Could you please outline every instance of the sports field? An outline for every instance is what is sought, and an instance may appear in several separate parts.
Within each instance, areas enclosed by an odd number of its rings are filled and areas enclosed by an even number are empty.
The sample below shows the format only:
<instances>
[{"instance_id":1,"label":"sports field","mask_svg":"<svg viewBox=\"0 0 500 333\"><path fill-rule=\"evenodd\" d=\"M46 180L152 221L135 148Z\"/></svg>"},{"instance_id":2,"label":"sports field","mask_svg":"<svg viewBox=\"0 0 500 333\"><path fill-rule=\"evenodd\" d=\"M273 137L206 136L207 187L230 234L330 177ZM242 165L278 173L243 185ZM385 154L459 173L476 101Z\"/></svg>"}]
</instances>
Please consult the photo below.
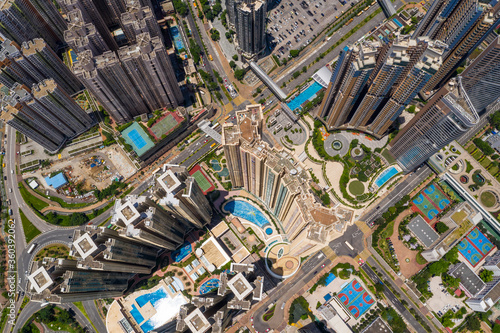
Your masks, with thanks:
<instances>
[{"instance_id":1,"label":"sports field","mask_svg":"<svg viewBox=\"0 0 500 333\"><path fill-rule=\"evenodd\" d=\"M185 119L175 112L171 112L158 121L149 129L151 134L158 140L161 139L163 135L166 135L176 127L180 123Z\"/></svg>"},{"instance_id":2,"label":"sports field","mask_svg":"<svg viewBox=\"0 0 500 333\"><path fill-rule=\"evenodd\" d=\"M127 143L132 146L133 150L137 153L138 156L144 155L143 154L155 145L150 139L146 132L142 128L139 124L134 122L132 125L127 128L121 133L126 142Z\"/></svg>"},{"instance_id":3,"label":"sports field","mask_svg":"<svg viewBox=\"0 0 500 333\"><path fill-rule=\"evenodd\" d=\"M337 295L338 299L343 303L353 316L357 319L365 313L375 302L371 296L364 289L355 278L350 283L345 286Z\"/></svg>"},{"instance_id":4,"label":"sports field","mask_svg":"<svg viewBox=\"0 0 500 333\"><path fill-rule=\"evenodd\" d=\"M432 184L419 193L418 195L412 202L412 210L416 212L421 214L428 224L432 219L446 208L450 204L450 200L444 193L437 185Z\"/></svg>"},{"instance_id":5,"label":"sports field","mask_svg":"<svg viewBox=\"0 0 500 333\"><path fill-rule=\"evenodd\" d=\"M474 267L491 252L494 248L494 246L478 228L476 227L465 237L462 240L457 246L460 254Z\"/></svg>"},{"instance_id":6,"label":"sports field","mask_svg":"<svg viewBox=\"0 0 500 333\"><path fill-rule=\"evenodd\" d=\"M189 172L189 174L193 176L205 195L209 192L216 188L214 186L201 168L199 164L196 164Z\"/></svg>"}]
</instances>

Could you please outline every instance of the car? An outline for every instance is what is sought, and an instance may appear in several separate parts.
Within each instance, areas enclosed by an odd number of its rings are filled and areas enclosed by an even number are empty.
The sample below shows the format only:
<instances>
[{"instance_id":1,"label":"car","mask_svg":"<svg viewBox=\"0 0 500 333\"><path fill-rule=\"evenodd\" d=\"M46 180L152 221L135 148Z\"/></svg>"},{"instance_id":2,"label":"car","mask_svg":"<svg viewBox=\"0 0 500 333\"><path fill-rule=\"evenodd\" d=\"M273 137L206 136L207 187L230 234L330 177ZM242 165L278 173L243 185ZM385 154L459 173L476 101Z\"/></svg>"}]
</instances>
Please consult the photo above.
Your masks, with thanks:
<instances>
[{"instance_id":1,"label":"car","mask_svg":"<svg viewBox=\"0 0 500 333\"><path fill-rule=\"evenodd\" d=\"M19 155L19 151L17 151L16 155Z\"/></svg>"},{"instance_id":2,"label":"car","mask_svg":"<svg viewBox=\"0 0 500 333\"><path fill-rule=\"evenodd\" d=\"M315 270L313 274L317 274L317 270L316 272Z\"/></svg>"}]
</instances>

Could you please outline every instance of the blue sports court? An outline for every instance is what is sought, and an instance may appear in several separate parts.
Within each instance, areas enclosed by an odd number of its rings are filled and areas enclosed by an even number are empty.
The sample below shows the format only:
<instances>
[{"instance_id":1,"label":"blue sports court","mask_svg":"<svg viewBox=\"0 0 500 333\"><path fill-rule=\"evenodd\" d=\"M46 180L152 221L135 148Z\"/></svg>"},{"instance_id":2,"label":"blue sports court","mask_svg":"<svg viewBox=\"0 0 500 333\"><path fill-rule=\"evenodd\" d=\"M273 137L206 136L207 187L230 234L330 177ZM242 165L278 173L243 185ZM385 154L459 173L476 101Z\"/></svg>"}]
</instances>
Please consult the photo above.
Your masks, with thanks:
<instances>
[{"instance_id":1,"label":"blue sports court","mask_svg":"<svg viewBox=\"0 0 500 333\"><path fill-rule=\"evenodd\" d=\"M485 258L490 251L495 247L477 227L476 227L465 237L462 240L458 245L458 249L460 254L474 267L484 258Z\"/></svg>"},{"instance_id":2,"label":"blue sports court","mask_svg":"<svg viewBox=\"0 0 500 333\"><path fill-rule=\"evenodd\" d=\"M121 131L123 137L128 144L132 146L133 149L137 154L139 156L143 155L144 153L154 146L154 144L151 140L147 134L138 123L134 122L131 126L127 127L122 133Z\"/></svg>"},{"instance_id":3,"label":"blue sports court","mask_svg":"<svg viewBox=\"0 0 500 333\"><path fill-rule=\"evenodd\" d=\"M340 301L344 304L351 314L357 319L361 316L375 303L373 299L364 289L355 278L350 283L341 290L337 296Z\"/></svg>"}]
</instances>

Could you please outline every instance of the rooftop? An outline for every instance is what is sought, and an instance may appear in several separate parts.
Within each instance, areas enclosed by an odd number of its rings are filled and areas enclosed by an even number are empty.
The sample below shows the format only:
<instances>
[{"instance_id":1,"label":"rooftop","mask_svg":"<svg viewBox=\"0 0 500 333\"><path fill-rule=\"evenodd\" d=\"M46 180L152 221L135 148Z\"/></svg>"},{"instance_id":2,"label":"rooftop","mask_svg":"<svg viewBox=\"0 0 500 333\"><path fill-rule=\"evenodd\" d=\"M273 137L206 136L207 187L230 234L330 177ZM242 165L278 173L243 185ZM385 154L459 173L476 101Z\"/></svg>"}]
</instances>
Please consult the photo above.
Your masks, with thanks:
<instances>
[{"instance_id":1,"label":"rooftop","mask_svg":"<svg viewBox=\"0 0 500 333\"><path fill-rule=\"evenodd\" d=\"M53 188L57 189L67 184L68 182L66 178L62 172L60 172L53 177L47 176L49 177L45 177L45 181L46 181L48 186L52 186Z\"/></svg>"},{"instance_id":2,"label":"rooftop","mask_svg":"<svg viewBox=\"0 0 500 333\"><path fill-rule=\"evenodd\" d=\"M393 332L387 324L386 324L380 317L376 319L367 327L360 333L389 333Z\"/></svg>"},{"instance_id":3,"label":"rooftop","mask_svg":"<svg viewBox=\"0 0 500 333\"><path fill-rule=\"evenodd\" d=\"M412 219L408 225L408 229L413 233L426 248L429 248L435 241L439 239L439 236L435 230L420 216L416 216L416 217Z\"/></svg>"},{"instance_id":4,"label":"rooftop","mask_svg":"<svg viewBox=\"0 0 500 333\"><path fill-rule=\"evenodd\" d=\"M203 333L207 331L211 326L211 325L200 310L200 309L197 308L186 317L185 317L184 321L191 331L193 333Z\"/></svg>"},{"instance_id":5,"label":"rooftop","mask_svg":"<svg viewBox=\"0 0 500 333\"><path fill-rule=\"evenodd\" d=\"M452 276L460 279L460 283L465 290L472 296L473 296L480 292L484 287L486 285L477 274L468 267L465 263L462 262L450 268L448 273Z\"/></svg>"},{"instance_id":6,"label":"rooftop","mask_svg":"<svg viewBox=\"0 0 500 333\"><path fill-rule=\"evenodd\" d=\"M253 290L253 288L248 281L244 276L242 273L239 273L231 279L228 283L228 287L231 289L238 300L242 300L250 294Z\"/></svg>"}]
</instances>

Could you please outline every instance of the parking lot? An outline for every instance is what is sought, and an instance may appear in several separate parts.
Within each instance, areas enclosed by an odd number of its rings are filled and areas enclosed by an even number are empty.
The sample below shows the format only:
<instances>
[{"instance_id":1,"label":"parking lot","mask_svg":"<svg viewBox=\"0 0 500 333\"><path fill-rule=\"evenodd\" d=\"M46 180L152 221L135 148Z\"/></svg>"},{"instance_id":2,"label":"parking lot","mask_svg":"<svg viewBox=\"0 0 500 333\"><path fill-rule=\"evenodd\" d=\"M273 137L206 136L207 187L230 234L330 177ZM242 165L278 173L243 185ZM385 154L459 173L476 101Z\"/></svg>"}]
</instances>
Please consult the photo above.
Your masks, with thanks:
<instances>
[{"instance_id":1,"label":"parking lot","mask_svg":"<svg viewBox=\"0 0 500 333\"><path fill-rule=\"evenodd\" d=\"M297 50L309 44L314 36L320 33L327 25L331 23L346 10L352 6L350 0L335 0L331 1L323 0L276 0L274 7L269 11L267 28L270 35L270 47L279 58L287 57L290 50ZM353 6L356 2L355 0L351 0Z\"/></svg>"},{"instance_id":2,"label":"parking lot","mask_svg":"<svg viewBox=\"0 0 500 333\"><path fill-rule=\"evenodd\" d=\"M427 300L427 304L429 308L433 311L440 317L445 313L450 310L454 313L464 306L463 302L464 298L457 298L447 292L446 288L443 287L441 277L435 276L430 279L428 289L433 293L433 297ZM472 312L469 308L467 312Z\"/></svg>"}]
</instances>

